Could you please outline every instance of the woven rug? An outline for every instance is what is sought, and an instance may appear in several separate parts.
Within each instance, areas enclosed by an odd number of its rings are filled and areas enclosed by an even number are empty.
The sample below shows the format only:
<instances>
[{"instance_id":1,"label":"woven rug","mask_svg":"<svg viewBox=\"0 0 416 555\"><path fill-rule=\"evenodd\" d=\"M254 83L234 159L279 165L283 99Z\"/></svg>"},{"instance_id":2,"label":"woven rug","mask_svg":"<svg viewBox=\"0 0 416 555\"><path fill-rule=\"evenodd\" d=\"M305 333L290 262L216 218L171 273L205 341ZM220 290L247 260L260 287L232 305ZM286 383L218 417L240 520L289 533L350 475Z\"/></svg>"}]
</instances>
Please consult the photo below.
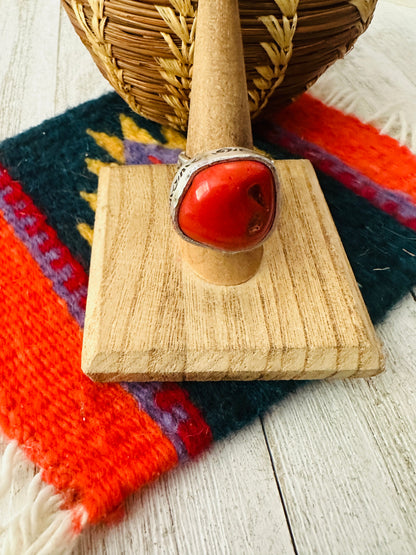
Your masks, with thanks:
<instances>
[{"instance_id":1,"label":"woven rug","mask_svg":"<svg viewBox=\"0 0 416 555\"><path fill-rule=\"evenodd\" d=\"M81 343L96 200L97 176L103 165L174 163L185 144L185 138L171 129L163 128L132 113L118 96L110 94L80 106L0 144L0 300L2 348L0 354L0 426L9 443L0 465L0 495L8 495L11 477L20 459L29 459L38 470L27 492L27 504L0 529L5 553L66 553L86 525L113 519L121 510L125 497L167 471L206 450L210 444L241 428L299 386L300 382L266 382L94 384L80 370ZM306 94L294 104L267 122L256 125L256 146L269 152L276 159L302 157L311 158L373 322L379 322L401 297L416 284L416 156L396 139L357 118Z\"/></svg>"}]
</instances>

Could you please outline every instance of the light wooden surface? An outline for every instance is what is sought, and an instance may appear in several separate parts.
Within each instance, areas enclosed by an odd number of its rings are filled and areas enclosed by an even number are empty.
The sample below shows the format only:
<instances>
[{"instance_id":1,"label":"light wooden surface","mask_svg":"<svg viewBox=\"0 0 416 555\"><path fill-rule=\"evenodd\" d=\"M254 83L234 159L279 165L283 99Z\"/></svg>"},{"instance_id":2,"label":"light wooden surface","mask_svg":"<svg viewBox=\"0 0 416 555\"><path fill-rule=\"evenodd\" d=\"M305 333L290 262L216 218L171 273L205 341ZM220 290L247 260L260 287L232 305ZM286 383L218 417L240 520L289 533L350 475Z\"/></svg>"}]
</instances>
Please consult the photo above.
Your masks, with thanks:
<instances>
[{"instance_id":1,"label":"light wooden surface","mask_svg":"<svg viewBox=\"0 0 416 555\"><path fill-rule=\"evenodd\" d=\"M238 10L238 0L203 0L198 7L198 15L196 29L194 64L192 71L192 92L190 106L188 136L186 152L189 157L219 148L233 146L252 148L253 144L244 63L241 33Z\"/></svg>"},{"instance_id":2,"label":"light wooden surface","mask_svg":"<svg viewBox=\"0 0 416 555\"><path fill-rule=\"evenodd\" d=\"M190 157L223 147L237 146L247 148L253 148L251 124L248 100L241 31L238 9L238 0L204 0L198 4L198 15L195 33L195 46L194 63L192 71L192 85L186 153ZM263 254L263 246L246 252L230 254L207 249L180 239L180 256L184 259L197 275L209 282L222 285L237 285L243 283L255 275L258 270Z\"/></svg>"},{"instance_id":3,"label":"light wooden surface","mask_svg":"<svg viewBox=\"0 0 416 555\"><path fill-rule=\"evenodd\" d=\"M305 160L276 161L282 196L282 211L278 227L264 246L263 260L256 275L246 282L233 287L213 285L195 276L180 256L177 237L170 220L167 197L177 167L165 165L113 167L101 170L90 273L81 368L93 379L99 381L181 380L314 379L330 377L367 377L379 373L384 367L381 349L311 163Z\"/></svg>"},{"instance_id":4,"label":"light wooden surface","mask_svg":"<svg viewBox=\"0 0 416 555\"><path fill-rule=\"evenodd\" d=\"M380 376L367 380L328 382L314 382L272 409L266 417L213 448L199 459L171 473L128 500L126 519L114 527L98 526L83 535L75 555L198 554L359 554L365 555L414 554L416 550L416 445L416 302L410 293L377 329L388 353L387 371ZM108 88L59 10L58 3L39 0L0 0L0 133L3 138L14 134L69 106L99 95ZM386 22L390 33L402 34L407 19L403 18L401 25L396 27ZM389 48L378 51L388 64ZM398 68L394 78L399 87L402 74ZM416 76L409 74L405 83L416 82ZM381 24L376 12L374 25Z\"/></svg>"}]
</instances>

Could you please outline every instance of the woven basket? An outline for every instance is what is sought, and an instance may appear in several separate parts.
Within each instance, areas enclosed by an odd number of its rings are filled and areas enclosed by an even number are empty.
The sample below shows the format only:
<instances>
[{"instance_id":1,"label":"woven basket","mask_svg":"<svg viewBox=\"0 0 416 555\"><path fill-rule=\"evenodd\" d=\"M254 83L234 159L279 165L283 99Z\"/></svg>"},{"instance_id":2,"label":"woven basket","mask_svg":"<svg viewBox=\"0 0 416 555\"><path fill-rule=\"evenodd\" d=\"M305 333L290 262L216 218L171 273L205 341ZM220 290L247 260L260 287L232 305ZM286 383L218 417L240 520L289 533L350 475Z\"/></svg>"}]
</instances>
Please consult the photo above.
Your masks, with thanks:
<instances>
[{"instance_id":1,"label":"woven basket","mask_svg":"<svg viewBox=\"0 0 416 555\"><path fill-rule=\"evenodd\" d=\"M103 74L134 111L152 120L184 130L187 126L197 2L188 0L147 0L61 0L78 34ZM240 10L250 107L253 118L283 106L309 87L335 60L342 57L350 49L357 38L369 25L377 0L240 0Z\"/></svg>"}]
</instances>

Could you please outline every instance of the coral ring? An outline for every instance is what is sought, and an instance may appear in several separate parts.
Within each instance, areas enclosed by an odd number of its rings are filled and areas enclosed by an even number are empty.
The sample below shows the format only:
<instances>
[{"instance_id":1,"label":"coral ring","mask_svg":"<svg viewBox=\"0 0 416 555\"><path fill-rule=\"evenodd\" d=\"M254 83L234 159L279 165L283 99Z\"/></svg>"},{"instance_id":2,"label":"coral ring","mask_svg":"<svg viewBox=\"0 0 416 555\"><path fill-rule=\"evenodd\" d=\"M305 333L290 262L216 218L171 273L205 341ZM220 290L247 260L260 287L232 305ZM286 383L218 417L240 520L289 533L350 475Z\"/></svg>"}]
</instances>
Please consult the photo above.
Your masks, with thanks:
<instances>
[{"instance_id":1,"label":"coral ring","mask_svg":"<svg viewBox=\"0 0 416 555\"><path fill-rule=\"evenodd\" d=\"M252 249L264 242L271 232L279 212L279 182L273 161L248 149L235 147L227 147L201 154L191 159L181 154L179 160L180 165L173 182L170 195L170 203L171 215L175 229L183 239L195 244L226 252L233 253Z\"/></svg>"}]
</instances>

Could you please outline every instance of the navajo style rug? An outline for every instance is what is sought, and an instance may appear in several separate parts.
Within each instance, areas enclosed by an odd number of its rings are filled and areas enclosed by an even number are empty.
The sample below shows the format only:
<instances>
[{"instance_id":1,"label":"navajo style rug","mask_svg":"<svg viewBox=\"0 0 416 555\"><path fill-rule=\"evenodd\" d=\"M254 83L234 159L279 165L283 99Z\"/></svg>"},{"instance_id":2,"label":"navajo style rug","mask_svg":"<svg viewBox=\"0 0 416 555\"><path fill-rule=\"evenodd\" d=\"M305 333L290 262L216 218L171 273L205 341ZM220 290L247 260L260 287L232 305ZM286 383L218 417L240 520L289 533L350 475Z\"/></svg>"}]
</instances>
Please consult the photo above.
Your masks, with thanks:
<instances>
[{"instance_id":1,"label":"navajo style rug","mask_svg":"<svg viewBox=\"0 0 416 555\"><path fill-rule=\"evenodd\" d=\"M39 479L50 486L46 493L33 499L42 515L42 528L23 540L55 553L65 550L86 525L110 519L119 511L127 495L172 468L207 449L211 443L242 427L301 384L295 382L151 383L93 384L80 370L81 343L96 200L97 176L102 167L111 164L143 164L174 163L186 143L183 135L138 117L113 93L80 106L0 145L0 302L2 347L0 353L0 428L10 442L3 459L2 487L22 453L40 468ZM379 322L393 305L416 284L416 157L397 141L356 119L305 95L256 131L256 145L277 159L303 157L311 158L373 322Z\"/></svg>"}]
</instances>

